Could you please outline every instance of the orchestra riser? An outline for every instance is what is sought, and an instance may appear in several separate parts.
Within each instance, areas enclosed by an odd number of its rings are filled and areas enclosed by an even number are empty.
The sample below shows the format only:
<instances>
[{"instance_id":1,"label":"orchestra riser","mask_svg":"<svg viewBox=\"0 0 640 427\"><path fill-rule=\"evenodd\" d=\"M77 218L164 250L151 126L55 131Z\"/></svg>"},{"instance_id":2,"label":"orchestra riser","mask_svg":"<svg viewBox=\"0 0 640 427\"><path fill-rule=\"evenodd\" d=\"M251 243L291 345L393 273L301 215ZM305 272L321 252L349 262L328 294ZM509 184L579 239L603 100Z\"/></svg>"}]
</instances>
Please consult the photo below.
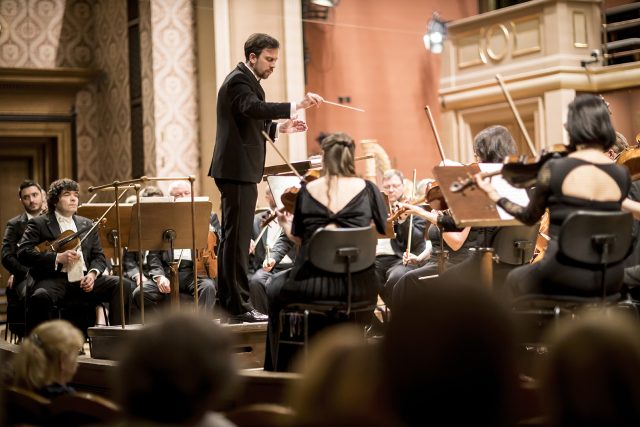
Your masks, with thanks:
<instances>
[{"instance_id":1,"label":"orchestra riser","mask_svg":"<svg viewBox=\"0 0 640 427\"><path fill-rule=\"evenodd\" d=\"M263 368L267 328L267 322L256 322L258 323L224 324L219 325L231 334L233 343L233 348L237 364L240 369ZM132 324L124 327L118 326L103 326L89 327L88 332L91 358L96 359L118 360L120 351L129 339L133 339L146 325Z\"/></svg>"}]
</instances>

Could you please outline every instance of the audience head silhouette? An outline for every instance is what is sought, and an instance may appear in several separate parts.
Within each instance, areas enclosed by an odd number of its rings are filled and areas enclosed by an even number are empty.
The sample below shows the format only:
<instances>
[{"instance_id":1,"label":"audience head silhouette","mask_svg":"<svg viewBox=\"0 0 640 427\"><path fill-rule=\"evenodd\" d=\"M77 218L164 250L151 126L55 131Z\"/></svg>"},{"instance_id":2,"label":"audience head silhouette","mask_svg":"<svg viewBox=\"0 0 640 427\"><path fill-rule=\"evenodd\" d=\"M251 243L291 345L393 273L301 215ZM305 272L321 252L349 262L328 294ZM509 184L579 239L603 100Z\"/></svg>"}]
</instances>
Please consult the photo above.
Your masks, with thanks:
<instances>
[{"instance_id":1,"label":"audience head silhouette","mask_svg":"<svg viewBox=\"0 0 640 427\"><path fill-rule=\"evenodd\" d=\"M200 422L208 411L214 410L227 398L234 387L236 372L232 359L230 339L224 330L208 318L185 313L167 316L157 323L145 327L126 348L118 370L116 386L119 401L127 417L136 422L146 421L161 424L190 425Z\"/></svg>"},{"instance_id":2,"label":"audience head silhouette","mask_svg":"<svg viewBox=\"0 0 640 427\"><path fill-rule=\"evenodd\" d=\"M598 426L640 426L640 343L637 321L618 314L591 313L576 320L568 321L550 333L550 337L544 341L550 343L548 356L541 360L540 373L543 407L549 426L579 426L583 427Z\"/></svg>"},{"instance_id":3,"label":"audience head silhouette","mask_svg":"<svg viewBox=\"0 0 640 427\"><path fill-rule=\"evenodd\" d=\"M486 290L459 283L435 283L423 287L413 298L400 301L394 311L385 339L383 350L387 386L396 412L407 426L439 425L503 426L511 423L514 415L510 412L514 406L511 401L517 385L516 348L511 318L504 308Z\"/></svg>"},{"instance_id":4,"label":"audience head silhouette","mask_svg":"<svg viewBox=\"0 0 640 427\"><path fill-rule=\"evenodd\" d=\"M14 378L14 384L20 387L39 392L48 386L55 385L65 386L74 376L78 365L78 355L84 343L84 337L81 331L65 320L52 320L40 324L23 341L20 347L20 352L13 358Z\"/></svg>"}]
</instances>

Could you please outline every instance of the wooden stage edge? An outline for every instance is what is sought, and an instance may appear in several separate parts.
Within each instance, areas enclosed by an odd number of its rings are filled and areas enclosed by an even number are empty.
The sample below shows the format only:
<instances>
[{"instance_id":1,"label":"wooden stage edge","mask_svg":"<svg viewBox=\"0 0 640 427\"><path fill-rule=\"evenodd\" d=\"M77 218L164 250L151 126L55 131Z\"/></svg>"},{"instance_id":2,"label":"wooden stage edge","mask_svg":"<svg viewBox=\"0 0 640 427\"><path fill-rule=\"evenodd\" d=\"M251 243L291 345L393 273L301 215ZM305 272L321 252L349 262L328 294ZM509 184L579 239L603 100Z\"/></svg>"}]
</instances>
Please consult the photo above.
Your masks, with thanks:
<instances>
[{"instance_id":1,"label":"wooden stage edge","mask_svg":"<svg viewBox=\"0 0 640 427\"><path fill-rule=\"evenodd\" d=\"M300 380L300 375L295 373L285 373L267 372L262 369L264 357L264 346L266 338L266 322L232 325L221 325L230 331L235 338L235 355L240 371L241 385L232 406L255 403L274 403L287 405L286 394L292 383ZM72 384L77 390L89 392L114 399L113 377L119 363L114 360L95 358L86 355L79 357L79 367ZM141 330L141 325L128 325L125 330L118 326L90 328L89 334L92 341L91 346L94 351L108 351L105 347L115 347L133 336ZM8 362L19 350L19 346L0 339L0 354L1 366L6 367Z\"/></svg>"}]
</instances>

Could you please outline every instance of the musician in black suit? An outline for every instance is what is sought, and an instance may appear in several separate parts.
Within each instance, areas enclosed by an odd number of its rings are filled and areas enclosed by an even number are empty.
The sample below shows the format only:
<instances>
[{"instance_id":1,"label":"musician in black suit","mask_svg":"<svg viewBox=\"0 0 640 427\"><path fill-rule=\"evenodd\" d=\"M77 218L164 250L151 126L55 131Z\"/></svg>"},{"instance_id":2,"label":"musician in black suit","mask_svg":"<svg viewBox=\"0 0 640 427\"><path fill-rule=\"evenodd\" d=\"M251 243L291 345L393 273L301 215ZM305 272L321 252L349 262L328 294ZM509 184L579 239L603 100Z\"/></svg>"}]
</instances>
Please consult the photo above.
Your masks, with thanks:
<instances>
[{"instance_id":1,"label":"musician in black suit","mask_svg":"<svg viewBox=\"0 0 640 427\"><path fill-rule=\"evenodd\" d=\"M291 268L296 254L296 248L293 241L288 238L277 220L273 220L263 226L263 221L268 218L276 209L275 201L268 186L265 196L271 210L254 215L252 238L250 248L249 283L251 301L258 312L268 313L268 306L267 287L273 274Z\"/></svg>"},{"instance_id":2,"label":"musician in black suit","mask_svg":"<svg viewBox=\"0 0 640 427\"><path fill-rule=\"evenodd\" d=\"M24 180L19 187L19 198L25 211L19 215L9 220L6 226L2 244L2 264L10 273L7 283L6 293L8 305L7 310L7 319L13 332L21 336L25 335L23 326L25 309L24 303L27 287L27 279L28 267L19 262L17 257L18 243L25 231L28 220L41 214L45 205L42 188L39 183L31 180Z\"/></svg>"},{"instance_id":3,"label":"musician in black suit","mask_svg":"<svg viewBox=\"0 0 640 427\"><path fill-rule=\"evenodd\" d=\"M249 245L251 238L252 221L257 198L257 183L261 180L264 168L265 154L265 139L260 132L265 131L273 140L280 133L291 133L305 131L307 127L304 121L296 119L296 111L320 104L324 100L319 96L308 92L299 103L279 103L265 102L265 95L259 80L268 78L274 70L278 58L279 42L271 36L259 33L251 35L245 43L244 50L246 62L240 64L227 76L218 93L217 112L217 136L209 176L213 177L221 194L222 216L222 236L219 248L219 299L222 306L231 316L230 321L235 323L244 321L253 322L266 320L266 316L255 310L250 301L247 274ZM274 123L275 119L288 119L280 123Z\"/></svg>"},{"instance_id":4,"label":"musician in black suit","mask_svg":"<svg viewBox=\"0 0 640 427\"><path fill-rule=\"evenodd\" d=\"M52 183L47 194L48 214L29 219L24 235L19 243L18 258L20 262L30 268L29 272L35 282L28 304L28 330L51 318L51 309L63 302L78 302L87 304L91 307L90 314L95 321L95 306L102 302L110 303L109 317L111 324L121 324L119 282L117 277L104 274L108 266L96 230L92 230L82 241L81 250L69 249L57 253L48 251L39 252L35 246L45 241L54 241L63 232L69 230L75 232L90 228L93 224L89 219L76 215L79 198L79 187L77 182L64 178ZM125 317L128 313L131 290L129 283L125 281ZM90 325L79 319L69 319L84 331Z\"/></svg>"}]
</instances>

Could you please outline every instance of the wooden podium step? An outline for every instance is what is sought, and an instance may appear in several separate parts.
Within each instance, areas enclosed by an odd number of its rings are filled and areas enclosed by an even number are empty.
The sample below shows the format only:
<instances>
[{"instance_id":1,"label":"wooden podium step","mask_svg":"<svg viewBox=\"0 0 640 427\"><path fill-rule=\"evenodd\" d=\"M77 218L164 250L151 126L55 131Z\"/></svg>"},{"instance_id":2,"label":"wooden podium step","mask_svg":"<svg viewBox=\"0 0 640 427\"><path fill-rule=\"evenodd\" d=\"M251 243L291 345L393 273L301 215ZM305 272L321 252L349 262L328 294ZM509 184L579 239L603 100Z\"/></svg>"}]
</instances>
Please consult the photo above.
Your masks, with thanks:
<instances>
[{"instance_id":1,"label":"wooden podium step","mask_svg":"<svg viewBox=\"0 0 640 427\"><path fill-rule=\"evenodd\" d=\"M267 322L259 322L255 323L227 324L220 325L232 335L238 367L242 369L259 368L263 367L266 341ZM128 339L135 339L136 334L140 332L146 325L132 324L124 327L118 326L103 326L89 327L88 332L91 358L96 359L118 360L122 346Z\"/></svg>"}]
</instances>

